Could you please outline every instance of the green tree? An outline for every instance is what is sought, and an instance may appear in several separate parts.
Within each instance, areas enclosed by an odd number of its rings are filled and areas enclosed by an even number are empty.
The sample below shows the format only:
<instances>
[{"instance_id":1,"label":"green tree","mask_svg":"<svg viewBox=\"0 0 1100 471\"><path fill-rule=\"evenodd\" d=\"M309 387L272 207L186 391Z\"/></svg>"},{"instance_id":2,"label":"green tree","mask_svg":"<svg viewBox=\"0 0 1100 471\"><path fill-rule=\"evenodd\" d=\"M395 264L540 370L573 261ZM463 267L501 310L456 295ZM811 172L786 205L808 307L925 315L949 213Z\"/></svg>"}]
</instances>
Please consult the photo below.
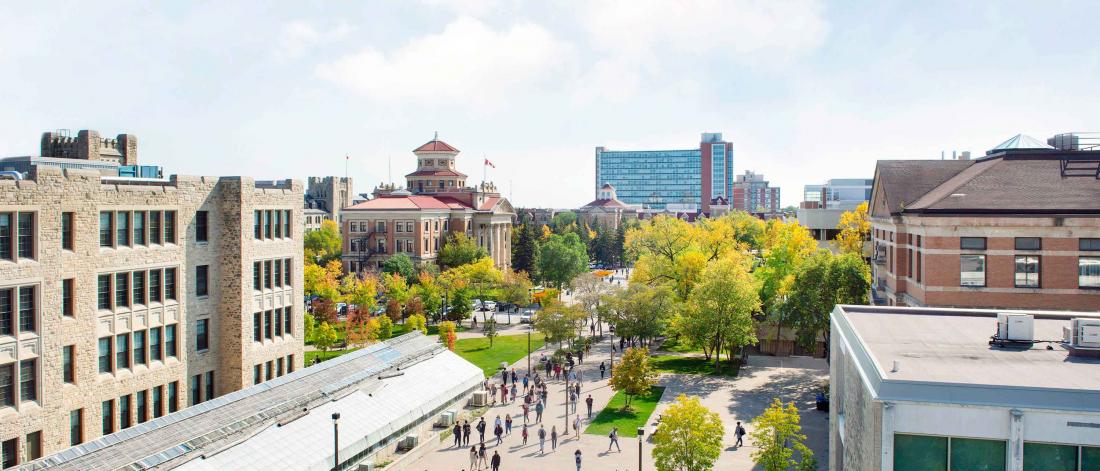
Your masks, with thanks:
<instances>
[{"instance_id":1,"label":"green tree","mask_svg":"<svg viewBox=\"0 0 1100 471\"><path fill-rule=\"evenodd\" d=\"M517 271L522 271L527 273L532 278L537 278L538 273L539 239L538 234L536 234L534 224L529 222L520 228L517 242L513 245L513 269Z\"/></svg>"},{"instance_id":2,"label":"green tree","mask_svg":"<svg viewBox=\"0 0 1100 471\"><path fill-rule=\"evenodd\" d=\"M303 239L305 260L321 265L333 260L338 260L342 252L342 242L339 228L336 222L329 220L323 220L320 229L306 232Z\"/></svg>"},{"instance_id":3,"label":"green tree","mask_svg":"<svg viewBox=\"0 0 1100 471\"><path fill-rule=\"evenodd\" d=\"M381 272L388 274L400 274L405 280L410 280L414 279L416 272L412 259L405 253L398 253L383 261L381 268Z\"/></svg>"},{"instance_id":4,"label":"green tree","mask_svg":"<svg viewBox=\"0 0 1100 471\"><path fill-rule=\"evenodd\" d=\"M576 224L577 220L577 216L575 212L569 211L563 211L554 215L550 223L551 229L558 234L564 234L572 226Z\"/></svg>"},{"instance_id":5,"label":"green tree","mask_svg":"<svg viewBox=\"0 0 1100 471\"><path fill-rule=\"evenodd\" d=\"M801 431L799 411L793 402L785 405L776 397L770 406L759 416L752 421L753 431L749 434L752 445L758 449L751 454L754 462L762 467L764 471L785 471L793 467L799 470L817 470L817 463L812 451L802 442L807 438ZM795 460L795 451L799 456Z\"/></svg>"},{"instance_id":6,"label":"green tree","mask_svg":"<svg viewBox=\"0 0 1100 471\"><path fill-rule=\"evenodd\" d=\"M668 407L662 415L659 430L652 438L654 442L653 454L658 471L706 471L711 469L721 454L724 428L719 415L709 410L702 405L697 397L688 397L682 394L676 398L676 403Z\"/></svg>"},{"instance_id":7,"label":"green tree","mask_svg":"<svg viewBox=\"0 0 1100 471\"><path fill-rule=\"evenodd\" d=\"M748 272L748 263L743 257L731 255L711 263L703 273L702 280L692 293L683 315L693 317L690 321L700 326L709 326L709 329L687 330L680 333L687 335L705 335L705 338L693 337L692 341L697 343L707 341L707 336L715 354L715 372L719 371L720 352L724 350L728 352L728 358L732 364L735 350L756 342L752 313L758 310L760 305L756 283Z\"/></svg>"},{"instance_id":8,"label":"green tree","mask_svg":"<svg viewBox=\"0 0 1100 471\"><path fill-rule=\"evenodd\" d=\"M497 324L494 318L486 318L483 324L483 335L488 339L490 343L489 347L492 348L495 337L498 336Z\"/></svg>"},{"instance_id":9,"label":"green tree","mask_svg":"<svg viewBox=\"0 0 1100 471\"><path fill-rule=\"evenodd\" d=\"M797 221L786 222L776 219L768 221L764 234L763 253L763 263L752 273L760 282L760 298L763 311L776 322L776 340L782 338L782 329L787 320L782 305L786 300L793 285L795 276L801 264L818 250L817 243L806 228L800 225Z\"/></svg>"},{"instance_id":10,"label":"green tree","mask_svg":"<svg viewBox=\"0 0 1100 471\"><path fill-rule=\"evenodd\" d=\"M406 320L406 325L410 333L415 330L419 330L421 333L426 334L427 332L427 321L424 315L418 314L414 314L409 316Z\"/></svg>"},{"instance_id":11,"label":"green tree","mask_svg":"<svg viewBox=\"0 0 1100 471\"><path fill-rule=\"evenodd\" d=\"M391 338L393 334L393 329L394 325L392 320L387 316L380 316L376 318L378 325L378 331L377 329L378 338L383 340Z\"/></svg>"},{"instance_id":12,"label":"green tree","mask_svg":"<svg viewBox=\"0 0 1100 471\"><path fill-rule=\"evenodd\" d=\"M531 290L533 285L528 277L527 273L521 271L517 272L509 271L503 274L503 278L499 288L499 301L514 304L518 306L525 306L531 302Z\"/></svg>"},{"instance_id":13,"label":"green tree","mask_svg":"<svg viewBox=\"0 0 1100 471\"><path fill-rule=\"evenodd\" d=\"M314 316L307 312L304 316L304 325L305 339L307 343L313 343L313 337L316 326L316 322Z\"/></svg>"},{"instance_id":14,"label":"green tree","mask_svg":"<svg viewBox=\"0 0 1100 471\"><path fill-rule=\"evenodd\" d=\"M534 328L544 334L546 343L556 342L560 345L565 341L571 339L578 320L584 315L572 306L567 306L557 302L552 302L536 313L532 321Z\"/></svg>"},{"instance_id":15,"label":"green tree","mask_svg":"<svg viewBox=\"0 0 1100 471\"><path fill-rule=\"evenodd\" d=\"M647 348L629 348L623 353L620 363L614 367L610 381L611 388L617 392L622 392L627 396L623 410L631 410L630 403L634 396L648 393L650 389L656 382L657 374L651 367Z\"/></svg>"},{"instance_id":16,"label":"green tree","mask_svg":"<svg viewBox=\"0 0 1100 471\"><path fill-rule=\"evenodd\" d=\"M375 308L379 282L373 275L364 273L363 275L353 274L348 274L342 279L340 287L341 299L345 302L357 306L358 309L368 313L372 312Z\"/></svg>"},{"instance_id":17,"label":"green tree","mask_svg":"<svg viewBox=\"0 0 1100 471\"><path fill-rule=\"evenodd\" d=\"M453 291L448 304L450 310L445 317L449 320L458 322L469 317L472 309L471 304L472 299L468 288L461 288Z\"/></svg>"},{"instance_id":18,"label":"green tree","mask_svg":"<svg viewBox=\"0 0 1100 471\"><path fill-rule=\"evenodd\" d=\"M628 337L638 337L644 345L651 339L659 335L663 332L672 313L678 310L678 300L669 285L657 285L651 286L639 283L632 283L624 290L618 291L614 297L610 298L611 309L609 313L611 322L616 326L616 333L621 336Z\"/></svg>"},{"instance_id":19,"label":"green tree","mask_svg":"<svg viewBox=\"0 0 1100 471\"><path fill-rule=\"evenodd\" d=\"M827 250L820 250L803 263L796 274L788 297L783 306L784 314L797 331L799 344L808 349L813 348L819 334L823 334L826 349L829 343L829 327L831 310L838 304L867 304L870 287L870 268L858 253L848 253L836 256Z\"/></svg>"},{"instance_id":20,"label":"green tree","mask_svg":"<svg viewBox=\"0 0 1100 471\"><path fill-rule=\"evenodd\" d=\"M438 279L430 273L422 271L419 275L417 285L413 288L415 296L419 298L423 306L425 312L434 318L439 315L439 310L442 304L442 286L438 283Z\"/></svg>"},{"instance_id":21,"label":"green tree","mask_svg":"<svg viewBox=\"0 0 1100 471\"><path fill-rule=\"evenodd\" d=\"M617 266L623 266L627 264L626 245L626 225L624 220L619 225L612 240L611 247L612 256L614 260L613 263Z\"/></svg>"},{"instance_id":22,"label":"green tree","mask_svg":"<svg viewBox=\"0 0 1100 471\"><path fill-rule=\"evenodd\" d=\"M322 322L321 324L314 333L314 345L326 353L336 342L338 338L336 330L327 322Z\"/></svg>"},{"instance_id":23,"label":"green tree","mask_svg":"<svg viewBox=\"0 0 1100 471\"><path fill-rule=\"evenodd\" d=\"M453 268L475 262L482 258L488 257L488 252L483 248L479 247L475 241L462 232L449 234L440 250L438 258L441 267L445 269Z\"/></svg>"},{"instance_id":24,"label":"green tree","mask_svg":"<svg viewBox=\"0 0 1100 471\"><path fill-rule=\"evenodd\" d=\"M557 234L550 236L549 240L541 246L539 260L539 272L543 280L560 289L570 283L575 276L587 271L588 262L587 249L575 233L562 236Z\"/></svg>"},{"instance_id":25,"label":"green tree","mask_svg":"<svg viewBox=\"0 0 1100 471\"><path fill-rule=\"evenodd\" d=\"M602 336L602 314L610 311L600 308L612 294L621 289L615 285L608 283L601 277L588 271L576 277L573 282L574 298L578 306L587 312L590 317L594 316L599 327L599 332Z\"/></svg>"}]
</instances>

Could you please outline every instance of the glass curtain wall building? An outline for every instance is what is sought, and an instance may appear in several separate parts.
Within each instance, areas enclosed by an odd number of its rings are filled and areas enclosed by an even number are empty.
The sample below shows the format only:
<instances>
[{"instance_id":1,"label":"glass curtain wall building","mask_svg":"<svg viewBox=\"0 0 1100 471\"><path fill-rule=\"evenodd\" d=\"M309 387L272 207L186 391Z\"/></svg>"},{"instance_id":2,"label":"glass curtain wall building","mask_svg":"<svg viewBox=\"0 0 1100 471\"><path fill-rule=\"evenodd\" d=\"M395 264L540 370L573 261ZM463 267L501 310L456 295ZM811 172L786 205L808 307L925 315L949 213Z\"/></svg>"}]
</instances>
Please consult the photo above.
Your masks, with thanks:
<instances>
[{"instance_id":1,"label":"glass curtain wall building","mask_svg":"<svg viewBox=\"0 0 1100 471\"><path fill-rule=\"evenodd\" d=\"M601 146L595 149L595 193L605 182L616 188L618 199L627 204L653 209L705 211L712 199L719 197L728 199L731 193L733 178L733 151L731 142L722 141L721 133L703 133L699 148L676 150L641 150L629 151L609 150Z\"/></svg>"}]
</instances>

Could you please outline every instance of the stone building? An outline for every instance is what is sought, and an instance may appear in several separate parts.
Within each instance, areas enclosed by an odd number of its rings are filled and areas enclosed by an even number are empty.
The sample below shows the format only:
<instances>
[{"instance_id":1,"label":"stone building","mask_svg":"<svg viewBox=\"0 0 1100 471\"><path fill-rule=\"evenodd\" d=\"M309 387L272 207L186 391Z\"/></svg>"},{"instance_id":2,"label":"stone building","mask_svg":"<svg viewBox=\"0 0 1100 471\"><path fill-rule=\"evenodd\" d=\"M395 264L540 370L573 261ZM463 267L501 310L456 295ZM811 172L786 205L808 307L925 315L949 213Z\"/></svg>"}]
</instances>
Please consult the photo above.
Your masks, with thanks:
<instances>
[{"instance_id":1,"label":"stone building","mask_svg":"<svg viewBox=\"0 0 1100 471\"><path fill-rule=\"evenodd\" d=\"M605 228L616 229L622 224L624 217L628 219L638 219L638 209L627 205L618 199L615 188L610 183L605 183L600 189L595 200L583 206L576 211L579 217L590 225L599 225Z\"/></svg>"},{"instance_id":2,"label":"stone building","mask_svg":"<svg viewBox=\"0 0 1100 471\"><path fill-rule=\"evenodd\" d=\"M0 180L0 460L4 468L74 446L303 367L302 184L294 181L261 182L242 177L173 176L167 180L107 177L94 170L69 170L39 166L22 179ZM136 157L122 152L125 161Z\"/></svg>"},{"instance_id":3,"label":"stone building","mask_svg":"<svg viewBox=\"0 0 1100 471\"><path fill-rule=\"evenodd\" d=\"M372 199L345 208L341 229L343 236L343 261L345 269L352 272L376 268L386 259L396 253L405 253L416 263L435 261L448 233L464 233L487 251L499 268L510 267L512 222L515 212L507 199L503 198L492 183L484 182L475 187L465 186L467 176L455 170L455 159L459 151L443 141L434 139L412 151L418 160L418 170L406 176L410 190L396 189L391 185L382 185L375 189Z\"/></svg>"},{"instance_id":4,"label":"stone building","mask_svg":"<svg viewBox=\"0 0 1100 471\"><path fill-rule=\"evenodd\" d=\"M342 208L351 206L354 195L352 178L346 177L325 176L327 177L308 177L305 195L305 209L324 211L324 219L329 219L341 223ZM312 219L306 223L312 225ZM320 221L316 221L318 229Z\"/></svg>"},{"instance_id":5,"label":"stone building","mask_svg":"<svg viewBox=\"0 0 1100 471\"><path fill-rule=\"evenodd\" d=\"M878 304L909 306L939 306L1001 308L1100 310L1100 159L1100 149L1076 146L1061 150L1021 134L990 150L985 157L972 160L882 160L877 165L869 211L872 228L873 292Z\"/></svg>"},{"instance_id":6,"label":"stone building","mask_svg":"<svg viewBox=\"0 0 1100 471\"><path fill-rule=\"evenodd\" d=\"M114 163L120 165L138 165L137 137L129 134L120 134L114 139L101 138L99 132L92 130L80 130L75 138L69 135L67 129L54 132L44 132L41 139L40 149L41 157L67 158Z\"/></svg>"}]
</instances>

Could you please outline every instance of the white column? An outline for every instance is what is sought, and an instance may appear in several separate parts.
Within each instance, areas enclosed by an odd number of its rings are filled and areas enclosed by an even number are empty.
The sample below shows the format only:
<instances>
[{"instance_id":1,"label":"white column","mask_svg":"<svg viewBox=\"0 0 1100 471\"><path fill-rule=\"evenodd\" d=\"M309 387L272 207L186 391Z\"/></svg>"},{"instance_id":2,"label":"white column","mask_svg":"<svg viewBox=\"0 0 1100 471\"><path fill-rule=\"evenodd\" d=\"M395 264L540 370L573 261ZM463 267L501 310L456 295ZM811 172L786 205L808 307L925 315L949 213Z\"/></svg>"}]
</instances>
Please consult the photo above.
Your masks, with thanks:
<instances>
[{"instance_id":1,"label":"white column","mask_svg":"<svg viewBox=\"0 0 1100 471\"><path fill-rule=\"evenodd\" d=\"M894 431L895 427L894 422L893 412L895 405L891 402L884 402L882 405L881 436L881 471L893 471L894 457Z\"/></svg>"},{"instance_id":2,"label":"white column","mask_svg":"<svg viewBox=\"0 0 1100 471\"><path fill-rule=\"evenodd\" d=\"M1009 471L1023 471L1023 456L1024 434L1023 412L1017 409L1011 409L1010 414L1009 466Z\"/></svg>"}]
</instances>

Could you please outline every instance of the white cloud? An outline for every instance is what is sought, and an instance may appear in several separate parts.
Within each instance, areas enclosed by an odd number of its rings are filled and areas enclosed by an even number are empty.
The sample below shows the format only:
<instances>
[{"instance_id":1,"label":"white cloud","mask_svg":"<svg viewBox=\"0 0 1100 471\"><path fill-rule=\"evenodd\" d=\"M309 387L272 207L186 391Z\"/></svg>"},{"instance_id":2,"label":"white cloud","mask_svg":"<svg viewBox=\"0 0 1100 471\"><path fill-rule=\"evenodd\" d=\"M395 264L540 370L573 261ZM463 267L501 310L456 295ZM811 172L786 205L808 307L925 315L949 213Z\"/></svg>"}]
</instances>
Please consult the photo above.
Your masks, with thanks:
<instances>
[{"instance_id":1,"label":"white cloud","mask_svg":"<svg viewBox=\"0 0 1100 471\"><path fill-rule=\"evenodd\" d=\"M445 8L456 12L462 15L476 16L484 14L498 8L501 2L498 0L421 0L422 3L429 7L436 8Z\"/></svg>"},{"instance_id":2,"label":"white cloud","mask_svg":"<svg viewBox=\"0 0 1100 471\"><path fill-rule=\"evenodd\" d=\"M295 21L283 26L276 55L282 58L291 58L298 57L313 47L329 43L347 36L352 30L351 26L345 21L339 21L329 27L320 29L312 23L307 21Z\"/></svg>"},{"instance_id":3,"label":"white cloud","mask_svg":"<svg viewBox=\"0 0 1100 471\"><path fill-rule=\"evenodd\" d=\"M554 36L541 26L526 22L516 24L505 30L495 31L474 18L460 17L448 25L439 33L416 38L397 50L386 52L369 46L359 52L318 66L315 71L317 76L357 92L372 100L390 103L429 103L433 105L471 105L481 107L492 107L507 101L509 97L520 91L531 93L544 84L558 85L561 73L572 59L572 47Z\"/></svg>"}]
</instances>

